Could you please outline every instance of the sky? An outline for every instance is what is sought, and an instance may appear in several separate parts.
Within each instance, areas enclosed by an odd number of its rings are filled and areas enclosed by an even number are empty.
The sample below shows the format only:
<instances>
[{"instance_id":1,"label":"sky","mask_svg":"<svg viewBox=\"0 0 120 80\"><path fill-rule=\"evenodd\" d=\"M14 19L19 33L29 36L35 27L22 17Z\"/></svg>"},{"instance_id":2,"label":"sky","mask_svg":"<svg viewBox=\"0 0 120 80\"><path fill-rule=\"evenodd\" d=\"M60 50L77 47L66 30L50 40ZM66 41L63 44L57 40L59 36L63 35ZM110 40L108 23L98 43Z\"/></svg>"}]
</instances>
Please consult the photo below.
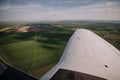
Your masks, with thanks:
<instances>
[{"instance_id":1,"label":"sky","mask_svg":"<svg viewBox=\"0 0 120 80\"><path fill-rule=\"evenodd\" d=\"M0 0L0 21L48 21L65 20L120 20L120 0Z\"/></svg>"}]
</instances>

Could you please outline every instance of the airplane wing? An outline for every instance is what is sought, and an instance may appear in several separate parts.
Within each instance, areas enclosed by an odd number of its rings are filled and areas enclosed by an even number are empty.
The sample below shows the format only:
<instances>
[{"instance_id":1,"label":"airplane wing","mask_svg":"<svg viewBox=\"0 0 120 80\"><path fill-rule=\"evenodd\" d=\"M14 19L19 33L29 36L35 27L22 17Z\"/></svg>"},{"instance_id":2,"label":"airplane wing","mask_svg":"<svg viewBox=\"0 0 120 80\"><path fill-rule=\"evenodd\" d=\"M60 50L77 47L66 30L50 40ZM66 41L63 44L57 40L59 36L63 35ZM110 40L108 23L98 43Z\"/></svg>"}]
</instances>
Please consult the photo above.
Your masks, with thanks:
<instances>
[{"instance_id":1,"label":"airplane wing","mask_svg":"<svg viewBox=\"0 0 120 80\"><path fill-rule=\"evenodd\" d=\"M60 60L58 64L54 67L41 78L39 79L42 80L120 80L120 51L113 46L109 43L103 39L92 32L92 31L84 29L79 29L75 31L75 32L69 40L67 45Z\"/></svg>"}]
</instances>

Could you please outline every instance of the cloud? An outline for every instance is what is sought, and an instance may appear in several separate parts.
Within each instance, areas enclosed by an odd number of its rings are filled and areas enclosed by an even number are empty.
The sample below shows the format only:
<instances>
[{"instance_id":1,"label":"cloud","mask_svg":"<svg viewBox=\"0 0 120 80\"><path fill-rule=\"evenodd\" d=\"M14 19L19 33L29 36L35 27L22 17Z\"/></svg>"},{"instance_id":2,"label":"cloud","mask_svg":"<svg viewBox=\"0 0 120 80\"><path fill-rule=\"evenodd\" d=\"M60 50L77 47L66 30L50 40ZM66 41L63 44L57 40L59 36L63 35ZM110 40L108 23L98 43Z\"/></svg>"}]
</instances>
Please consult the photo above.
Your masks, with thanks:
<instances>
[{"instance_id":1,"label":"cloud","mask_svg":"<svg viewBox=\"0 0 120 80\"><path fill-rule=\"evenodd\" d=\"M59 0L58 3L62 5L61 6L57 5L52 6L51 3L47 2L43 2L40 0L41 2L42 3L37 2L39 3L32 2L29 0L30 2L26 3L27 0L21 0L27 5L0 5L0 21L20 21L25 20L29 21L34 20L70 20L68 19L75 20L93 20L120 20L120 2L116 0L116 1L109 0L102 2L96 1L96 5L94 2L94 4L90 3L96 0L75 0L76 1L70 0ZM63 6L68 3L70 7ZM46 5L42 4L44 3L48 3ZM57 0L52 0L53 2ZM65 3L65 4L61 4L61 3ZM78 5L79 4L81 4L83 5L80 5ZM78 6L74 5L77 4L77 5ZM83 4L86 4L85 6ZM13 2L16 3L18 2ZM75 6L70 6L73 5ZM50 5L47 5L48 4Z\"/></svg>"}]
</instances>

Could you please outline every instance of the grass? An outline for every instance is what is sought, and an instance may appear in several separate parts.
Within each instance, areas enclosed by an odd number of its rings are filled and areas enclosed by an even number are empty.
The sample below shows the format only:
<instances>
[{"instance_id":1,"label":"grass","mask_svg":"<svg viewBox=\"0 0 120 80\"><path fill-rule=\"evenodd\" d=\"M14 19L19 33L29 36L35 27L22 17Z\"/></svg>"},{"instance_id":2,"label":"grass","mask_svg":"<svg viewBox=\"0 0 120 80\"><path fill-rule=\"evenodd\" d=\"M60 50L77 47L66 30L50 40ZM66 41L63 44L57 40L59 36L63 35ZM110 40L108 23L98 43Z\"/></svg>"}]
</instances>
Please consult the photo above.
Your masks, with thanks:
<instances>
[{"instance_id":1,"label":"grass","mask_svg":"<svg viewBox=\"0 0 120 80\"><path fill-rule=\"evenodd\" d=\"M30 40L32 41L26 41L14 43L9 44L1 46L2 50L6 53L4 53L11 61L12 65L25 71L27 70L31 70L39 67L45 66L49 64L53 64L51 63L56 62L58 61L58 56L59 58L61 54L64 47L64 46L48 45L46 46L54 47L56 51L53 51L53 50L42 47L44 45L38 42L34 41ZM62 47L62 51L61 49Z\"/></svg>"},{"instance_id":2,"label":"grass","mask_svg":"<svg viewBox=\"0 0 120 80\"><path fill-rule=\"evenodd\" d=\"M68 40L76 28L72 27L68 28L63 27L61 28L56 28L51 30L45 31L41 31L36 33L32 32L24 33L20 33L4 34L0 36L0 55L2 59L3 59L11 65L22 70L26 72L34 75L38 77L40 77L44 74L50 69L58 62L60 57L62 54ZM119 49L120 47L120 34L110 33L108 32L110 31L100 30L93 30L94 32L105 39L111 43L116 47Z\"/></svg>"},{"instance_id":3,"label":"grass","mask_svg":"<svg viewBox=\"0 0 120 80\"><path fill-rule=\"evenodd\" d=\"M3 40L7 40L9 41L3 41L1 40L0 53L1 58L5 59L5 61L11 64L11 65L24 71L30 73L30 72L35 70L36 69L41 68L48 65L58 62L60 57L62 54L66 44L70 36L72 35L73 31L72 31L65 29L57 29L53 30L46 31L40 32L38 32L36 36L35 33L23 33L17 34L19 33L14 34L10 34L2 37ZM10 39L10 42L9 40L7 39Z\"/></svg>"}]
</instances>

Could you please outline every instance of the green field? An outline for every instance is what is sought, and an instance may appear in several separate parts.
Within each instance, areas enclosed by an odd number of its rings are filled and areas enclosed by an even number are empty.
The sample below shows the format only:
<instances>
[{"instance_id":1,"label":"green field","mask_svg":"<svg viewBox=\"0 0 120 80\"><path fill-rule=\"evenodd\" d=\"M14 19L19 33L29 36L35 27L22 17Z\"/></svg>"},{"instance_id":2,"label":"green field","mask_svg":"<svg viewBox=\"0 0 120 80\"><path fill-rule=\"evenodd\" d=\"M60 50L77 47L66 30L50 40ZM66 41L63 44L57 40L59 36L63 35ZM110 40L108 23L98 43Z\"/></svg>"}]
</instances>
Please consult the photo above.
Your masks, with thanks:
<instances>
[{"instance_id":1,"label":"green field","mask_svg":"<svg viewBox=\"0 0 120 80\"><path fill-rule=\"evenodd\" d=\"M106 24L105 25L101 24L83 24L79 23L81 24L72 24L72 26L69 24L59 24L60 26L64 26L56 28L55 26L52 26L53 28L48 30L36 32L18 33L12 33L8 34L0 33L0 57L6 62L12 66L21 70L25 72L33 75L39 77L41 76L56 64L59 60L70 37L77 28L84 28L92 30L94 32L111 43L112 44L117 48L120 49L120 33L118 32L120 25ZM49 28L47 23L47 27L45 28ZM45 24L44 26L46 26ZM50 26L52 25L48 25Z\"/></svg>"},{"instance_id":2,"label":"green field","mask_svg":"<svg viewBox=\"0 0 120 80\"><path fill-rule=\"evenodd\" d=\"M28 73L30 73L36 69L41 68L45 66L53 64L58 62L61 55L70 36L72 35L73 31L65 29L55 29L53 30L37 32L36 36L34 32L30 33L20 33L8 34L1 37L0 55L2 59L3 59L8 63L13 66L22 70ZM34 73L33 75L35 75Z\"/></svg>"}]
</instances>

